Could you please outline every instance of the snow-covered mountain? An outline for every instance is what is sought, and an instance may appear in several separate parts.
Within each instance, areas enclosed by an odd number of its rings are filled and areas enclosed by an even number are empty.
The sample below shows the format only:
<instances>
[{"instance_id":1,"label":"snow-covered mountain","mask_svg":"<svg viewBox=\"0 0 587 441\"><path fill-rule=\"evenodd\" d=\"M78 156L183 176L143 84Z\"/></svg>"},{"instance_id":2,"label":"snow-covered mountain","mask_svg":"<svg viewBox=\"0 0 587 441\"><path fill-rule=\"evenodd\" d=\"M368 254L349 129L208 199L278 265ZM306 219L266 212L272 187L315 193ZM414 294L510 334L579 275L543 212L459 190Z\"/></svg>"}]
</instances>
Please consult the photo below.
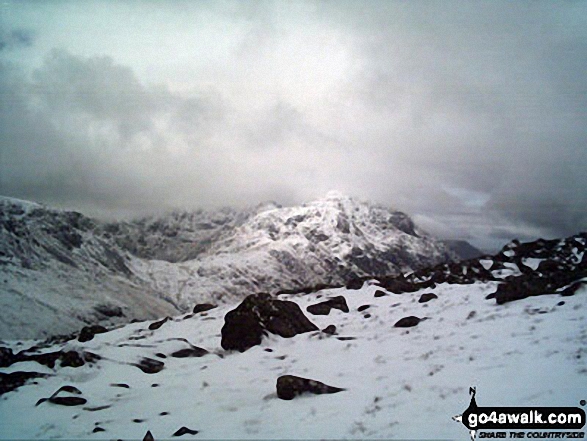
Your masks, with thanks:
<instances>
[{"instance_id":1,"label":"snow-covered mountain","mask_svg":"<svg viewBox=\"0 0 587 441\"><path fill-rule=\"evenodd\" d=\"M271 204L251 210L238 216L233 213L217 222L207 221L205 225L217 225L204 247L199 247L196 259L176 263L159 260L134 259L130 266L133 272L159 291L168 293L184 309L193 305L194 301L233 301L253 293L292 290L319 285L343 285L352 278L371 275L394 275L454 259L455 255L439 241L422 232L406 214L382 206L360 201L331 192L327 197L301 206L281 207ZM172 241L167 241L169 247L165 254L175 254ZM166 231L170 222L156 221ZM150 239L162 243L165 239Z\"/></svg>"},{"instance_id":2,"label":"snow-covered mountain","mask_svg":"<svg viewBox=\"0 0 587 441\"><path fill-rule=\"evenodd\" d=\"M418 229L407 215L391 209L331 193L325 198L297 207L282 207L271 203L244 210L224 209L215 211L177 212L169 215L127 222L105 223L90 219L79 213L52 209L41 205L9 198L0 198L0 298L3 314L0 324L0 336L7 338L32 338L73 332L88 324L108 324L188 311L195 303L208 301L219 303L238 300L252 293L291 290L320 285L344 285L349 279L371 275L393 275L449 260L455 257L443 244Z\"/></svg>"},{"instance_id":3,"label":"snow-covered mountain","mask_svg":"<svg viewBox=\"0 0 587 441\"><path fill-rule=\"evenodd\" d=\"M307 294L252 295L239 305L201 306L197 312L154 322L137 322L80 341L75 339L59 343L5 342L0 345L0 439L141 439L149 432L156 440L177 437L195 439L470 439L466 428L450 418L465 411L470 401L469 387L476 387L476 399L480 406L577 406L585 399L587 371L587 233L560 240L508 244L500 253L453 264L443 264L403 276L371 278L348 287L322 289Z\"/></svg>"},{"instance_id":4,"label":"snow-covered mountain","mask_svg":"<svg viewBox=\"0 0 587 441\"><path fill-rule=\"evenodd\" d=\"M132 260L130 255L99 235L95 234L96 223L79 213L51 209L42 205L10 198L0 198L0 307L2 311L0 322L0 337L5 338L31 338L70 333L89 323L100 322L104 324L126 322L133 318L146 319L177 312L176 306L133 275L128 266Z\"/></svg>"}]
</instances>

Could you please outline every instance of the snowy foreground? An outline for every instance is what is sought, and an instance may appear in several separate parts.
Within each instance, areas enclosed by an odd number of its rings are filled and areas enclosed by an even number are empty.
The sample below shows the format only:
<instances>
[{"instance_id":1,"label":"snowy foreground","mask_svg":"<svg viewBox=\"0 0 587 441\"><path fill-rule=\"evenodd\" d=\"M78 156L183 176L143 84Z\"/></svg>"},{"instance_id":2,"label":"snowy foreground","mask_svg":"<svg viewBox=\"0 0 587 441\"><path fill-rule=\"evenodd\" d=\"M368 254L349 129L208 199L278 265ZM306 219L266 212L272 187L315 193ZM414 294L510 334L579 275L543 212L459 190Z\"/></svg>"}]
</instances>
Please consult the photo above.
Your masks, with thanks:
<instances>
[{"instance_id":1,"label":"snowy foreground","mask_svg":"<svg viewBox=\"0 0 587 441\"><path fill-rule=\"evenodd\" d=\"M282 295L278 298L296 301L309 319L321 329L332 324L338 328L336 336L317 331L286 339L272 335L244 353L223 350L220 346L220 334L226 312L237 306L222 306L204 313L176 317L155 330L148 330L149 322L134 323L97 336L85 343L74 340L43 349L47 352L61 349L92 352L102 359L79 367L48 367L29 361L2 368L0 372L32 371L50 374L0 396L0 439L64 438L69 439L142 439L148 430L157 439L169 439L182 426L199 433L182 435L180 439L331 439L335 438L470 439L466 428L450 418L464 411L469 403L469 386L477 386L477 404L491 406L576 406L587 397L587 288L583 287L573 296L543 295L500 305L484 297L495 290L496 282L461 285L442 284L431 290L373 297L379 287L366 282L360 290L329 289L306 295ZM299 375L347 390L332 395L304 395L287 402L276 397L275 380L283 374ZM315 316L306 312L306 306L339 294L345 297L351 312L333 309L328 316ZM81 396L64 391L59 394L82 397L88 402L77 406L62 406L46 401L36 405L41 398L48 398L65 385L79 389ZM149 375L133 365L145 356L166 363L162 371ZM192 344L211 352L200 358L174 358L169 355ZM393 326L399 319L411 315L426 319L413 328L397 328ZM439 298L419 304L421 293L433 291ZM28 348L29 343L3 342L15 351Z\"/></svg>"}]
</instances>

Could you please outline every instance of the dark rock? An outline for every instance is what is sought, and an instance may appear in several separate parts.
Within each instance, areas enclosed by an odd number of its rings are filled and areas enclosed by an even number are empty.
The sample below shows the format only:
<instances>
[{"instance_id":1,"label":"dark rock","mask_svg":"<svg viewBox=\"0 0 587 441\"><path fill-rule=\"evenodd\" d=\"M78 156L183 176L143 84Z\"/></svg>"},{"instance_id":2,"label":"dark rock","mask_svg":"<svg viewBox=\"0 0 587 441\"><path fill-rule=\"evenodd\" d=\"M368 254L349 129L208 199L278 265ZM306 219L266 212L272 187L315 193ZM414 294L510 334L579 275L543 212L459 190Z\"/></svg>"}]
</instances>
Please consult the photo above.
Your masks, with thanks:
<instances>
[{"instance_id":1,"label":"dark rock","mask_svg":"<svg viewBox=\"0 0 587 441\"><path fill-rule=\"evenodd\" d=\"M132 365L137 367L147 374L152 374L160 372L164 367L164 363L150 358L144 357L140 362Z\"/></svg>"},{"instance_id":2,"label":"dark rock","mask_svg":"<svg viewBox=\"0 0 587 441\"><path fill-rule=\"evenodd\" d=\"M378 290L374 293L374 297L378 298L379 297L387 296L388 294L385 292L381 290Z\"/></svg>"},{"instance_id":3,"label":"dark rock","mask_svg":"<svg viewBox=\"0 0 587 441\"><path fill-rule=\"evenodd\" d=\"M92 432L93 433L105 432L105 429L102 428L98 426L94 428Z\"/></svg>"},{"instance_id":4,"label":"dark rock","mask_svg":"<svg viewBox=\"0 0 587 441\"><path fill-rule=\"evenodd\" d=\"M170 319L169 317L165 317L165 318L159 321L151 323L148 328L150 330L156 330L158 329Z\"/></svg>"},{"instance_id":5,"label":"dark rock","mask_svg":"<svg viewBox=\"0 0 587 441\"><path fill-rule=\"evenodd\" d=\"M194 347L196 346L188 348L179 350L171 354L172 357L177 358L200 357L201 357L209 353L208 351L202 348L196 347Z\"/></svg>"},{"instance_id":6,"label":"dark rock","mask_svg":"<svg viewBox=\"0 0 587 441\"><path fill-rule=\"evenodd\" d=\"M306 308L309 313L316 315L328 315L333 308L338 309L348 314L349 310L346 300L343 296L338 296L329 299L323 302L317 304L311 305Z\"/></svg>"},{"instance_id":7,"label":"dark rock","mask_svg":"<svg viewBox=\"0 0 587 441\"><path fill-rule=\"evenodd\" d=\"M148 430L143 439L143 441L155 441L155 440L151 432L149 431Z\"/></svg>"},{"instance_id":8,"label":"dark rock","mask_svg":"<svg viewBox=\"0 0 587 441\"><path fill-rule=\"evenodd\" d=\"M82 342L86 342L92 340L96 334L108 332L106 328L100 325L93 325L91 326L87 326L81 329L78 341Z\"/></svg>"},{"instance_id":9,"label":"dark rock","mask_svg":"<svg viewBox=\"0 0 587 441\"><path fill-rule=\"evenodd\" d=\"M371 314L368 314L368 313L363 316L366 320L367 319L371 317Z\"/></svg>"},{"instance_id":10,"label":"dark rock","mask_svg":"<svg viewBox=\"0 0 587 441\"><path fill-rule=\"evenodd\" d=\"M362 305L357 308L357 311L361 312L369 308L370 308L371 305Z\"/></svg>"},{"instance_id":11,"label":"dark rock","mask_svg":"<svg viewBox=\"0 0 587 441\"><path fill-rule=\"evenodd\" d=\"M213 309L217 307L217 305L215 305L207 303L202 303L204 304L198 304L194 306L193 313L195 314Z\"/></svg>"},{"instance_id":12,"label":"dark rock","mask_svg":"<svg viewBox=\"0 0 587 441\"><path fill-rule=\"evenodd\" d=\"M192 430L184 426L183 426L175 432L172 436L178 437L187 434L191 435L195 435L199 433L200 432L196 430Z\"/></svg>"},{"instance_id":13,"label":"dark rock","mask_svg":"<svg viewBox=\"0 0 587 441\"><path fill-rule=\"evenodd\" d=\"M52 403L57 405L68 406L78 406L87 403L86 399L82 397L52 397L54 398L49 398L48 401Z\"/></svg>"},{"instance_id":14,"label":"dark rock","mask_svg":"<svg viewBox=\"0 0 587 441\"><path fill-rule=\"evenodd\" d=\"M263 335L268 332L287 338L303 333L318 330L316 326L307 319L297 304L293 302L278 300L267 294L255 294L246 297L238 307L225 315L225 322L221 331L221 347L227 350L238 350L242 352L261 343Z\"/></svg>"},{"instance_id":15,"label":"dark rock","mask_svg":"<svg viewBox=\"0 0 587 441\"><path fill-rule=\"evenodd\" d=\"M562 306L566 303L563 301L561 301L557 303L557 306Z\"/></svg>"},{"instance_id":16,"label":"dark rock","mask_svg":"<svg viewBox=\"0 0 587 441\"><path fill-rule=\"evenodd\" d=\"M418 301L420 303L425 303L433 299L439 298L438 297L436 294L432 293L425 293L421 295Z\"/></svg>"},{"instance_id":17,"label":"dark rock","mask_svg":"<svg viewBox=\"0 0 587 441\"><path fill-rule=\"evenodd\" d=\"M36 372L26 372L19 371L15 372L9 373L4 373L0 372L0 396L6 393L16 389L25 384L29 380L36 378L45 378L49 376L48 374L44 374Z\"/></svg>"},{"instance_id":18,"label":"dark rock","mask_svg":"<svg viewBox=\"0 0 587 441\"><path fill-rule=\"evenodd\" d=\"M359 278L356 278L349 280L346 285L346 288L350 290L356 290L361 289L364 283L364 280Z\"/></svg>"},{"instance_id":19,"label":"dark rock","mask_svg":"<svg viewBox=\"0 0 587 441\"><path fill-rule=\"evenodd\" d=\"M131 387L127 384L123 383L113 383L109 385L112 387L117 387L129 389Z\"/></svg>"},{"instance_id":20,"label":"dark rock","mask_svg":"<svg viewBox=\"0 0 587 441\"><path fill-rule=\"evenodd\" d=\"M422 319L419 318L414 316L409 316L401 319L397 322L395 323L394 327L412 327L418 325L419 323Z\"/></svg>"},{"instance_id":21,"label":"dark rock","mask_svg":"<svg viewBox=\"0 0 587 441\"><path fill-rule=\"evenodd\" d=\"M62 352L60 355L61 367L77 367L84 366L85 362L78 352L74 351L69 351L67 352Z\"/></svg>"},{"instance_id":22,"label":"dark rock","mask_svg":"<svg viewBox=\"0 0 587 441\"><path fill-rule=\"evenodd\" d=\"M7 367L9 366L15 362L15 356L13 353L12 349L5 347L0 347L0 367Z\"/></svg>"},{"instance_id":23,"label":"dark rock","mask_svg":"<svg viewBox=\"0 0 587 441\"><path fill-rule=\"evenodd\" d=\"M336 326L334 325L330 325L328 326L321 331L323 332L330 335L335 335L336 333Z\"/></svg>"},{"instance_id":24,"label":"dark rock","mask_svg":"<svg viewBox=\"0 0 587 441\"><path fill-rule=\"evenodd\" d=\"M290 400L304 393L319 394L331 394L346 390L341 388L330 386L315 380L308 379L291 375L279 376L276 383L277 395L280 399L286 400Z\"/></svg>"}]
</instances>

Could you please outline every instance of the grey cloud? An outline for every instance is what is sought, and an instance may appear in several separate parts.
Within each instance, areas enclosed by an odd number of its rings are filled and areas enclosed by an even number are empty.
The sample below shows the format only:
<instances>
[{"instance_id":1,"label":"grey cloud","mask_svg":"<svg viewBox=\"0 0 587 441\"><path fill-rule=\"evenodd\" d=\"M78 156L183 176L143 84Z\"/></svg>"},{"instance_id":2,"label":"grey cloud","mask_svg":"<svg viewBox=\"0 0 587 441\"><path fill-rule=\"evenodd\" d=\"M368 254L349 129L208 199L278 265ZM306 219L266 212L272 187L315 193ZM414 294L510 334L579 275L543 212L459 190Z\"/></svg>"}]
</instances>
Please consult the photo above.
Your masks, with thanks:
<instances>
[{"instance_id":1,"label":"grey cloud","mask_svg":"<svg viewBox=\"0 0 587 441\"><path fill-rule=\"evenodd\" d=\"M34 34L31 30L19 28L20 29L14 29L10 31L0 31L0 52L7 50L13 50L19 48L24 48L32 46L34 42Z\"/></svg>"},{"instance_id":2,"label":"grey cloud","mask_svg":"<svg viewBox=\"0 0 587 441\"><path fill-rule=\"evenodd\" d=\"M584 3L496 2L323 2L256 2L198 3L181 13L200 17L205 11L208 41L222 38L222 45L203 48L181 41L195 58L179 64L179 70L194 73L185 93L141 81L136 66L124 66L108 56L81 57L65 50L51 52L32 78L3 66L2 91L9 91L11 104L1 103L1 192L93 208L99 211L140 213L175 206L249 204L271 199L284 203L300 203L334 188L360 197L390 204L416 215L435 233L452 237L469 237L486 246L512 236L567 235L586 228L587 176L583 170L587 137L587 99L584 73L587 69L587 7ZM151 52L166 65L173 65L177 60ZM167 6L178 13L184 10L173 3ZM172 36L165 34L168 47L173 47ZM206 62L198 63L199 49Z\"/></svg>"}]
</instances>

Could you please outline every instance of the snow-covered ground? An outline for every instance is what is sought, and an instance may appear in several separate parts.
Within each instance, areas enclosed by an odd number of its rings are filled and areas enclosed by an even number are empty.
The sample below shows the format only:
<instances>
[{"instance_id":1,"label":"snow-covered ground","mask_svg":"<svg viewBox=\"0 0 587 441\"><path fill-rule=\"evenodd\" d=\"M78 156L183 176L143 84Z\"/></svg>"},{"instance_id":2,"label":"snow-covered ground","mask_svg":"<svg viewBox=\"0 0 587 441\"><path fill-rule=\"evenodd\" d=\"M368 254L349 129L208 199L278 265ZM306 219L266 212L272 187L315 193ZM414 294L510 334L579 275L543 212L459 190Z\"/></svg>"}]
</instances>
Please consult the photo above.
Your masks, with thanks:
<instances>
[{"instance_id":1,"label":"snow-covered ground","mask_svg":"<svg viewBox=\"0 0 587 441\"><path fill-rule=\"evenodd\" d=\"M317 331L286 339L269 334L261 344L243 353L222 350L220 340L224 315L237 305L222 306L204 313L176 317L155 330L148 330L149 322L134 323L94 337L84 344L75 340L43 349L46 353L60 349L92 352L102 357L99 361L76 368L57 366L54 370L30 361L2 368L0 372L31 371L51 374L0 396L0 439L141 439L150 430L155 439L169 439L182 426L199 432L195 435L185 434L182 438L205 439L353 439L376 438L403 439L469 439L464 426L451 420L469 405L469 387L476 386L479 406L578 406L579 401L587 398L587 288L581 287L574 296L543 295L500 305L484 297L495 290L496 281L469 285L447 284L413 293L374 296L379 287L367 282L360 290L330 289L306 295L283 295L278 298L296 301L311 321L321 329L332 324L338 328L336 336ZM304 395L287 402L276 397L275 380L283 374L299 375L347 390L331 395ZM44 402L35 406L40 399L49 397L63 386L75 386L88 403L70 407ZM347 313L334 309L326 316L315 316L306 312L307 306L339 294L345 297L351 312ZM149 375L134 366L143 356L165 362L164 370ZM211 352L201 358L174 358L169 355L192 344ZM405 316L427 318L413 328L397 328L392 325ZM426 303L417 302L423 292L433 292L439 297ZM15 350L25 349L29 343L4 342Z\"/></svg>"}]
</instances>

